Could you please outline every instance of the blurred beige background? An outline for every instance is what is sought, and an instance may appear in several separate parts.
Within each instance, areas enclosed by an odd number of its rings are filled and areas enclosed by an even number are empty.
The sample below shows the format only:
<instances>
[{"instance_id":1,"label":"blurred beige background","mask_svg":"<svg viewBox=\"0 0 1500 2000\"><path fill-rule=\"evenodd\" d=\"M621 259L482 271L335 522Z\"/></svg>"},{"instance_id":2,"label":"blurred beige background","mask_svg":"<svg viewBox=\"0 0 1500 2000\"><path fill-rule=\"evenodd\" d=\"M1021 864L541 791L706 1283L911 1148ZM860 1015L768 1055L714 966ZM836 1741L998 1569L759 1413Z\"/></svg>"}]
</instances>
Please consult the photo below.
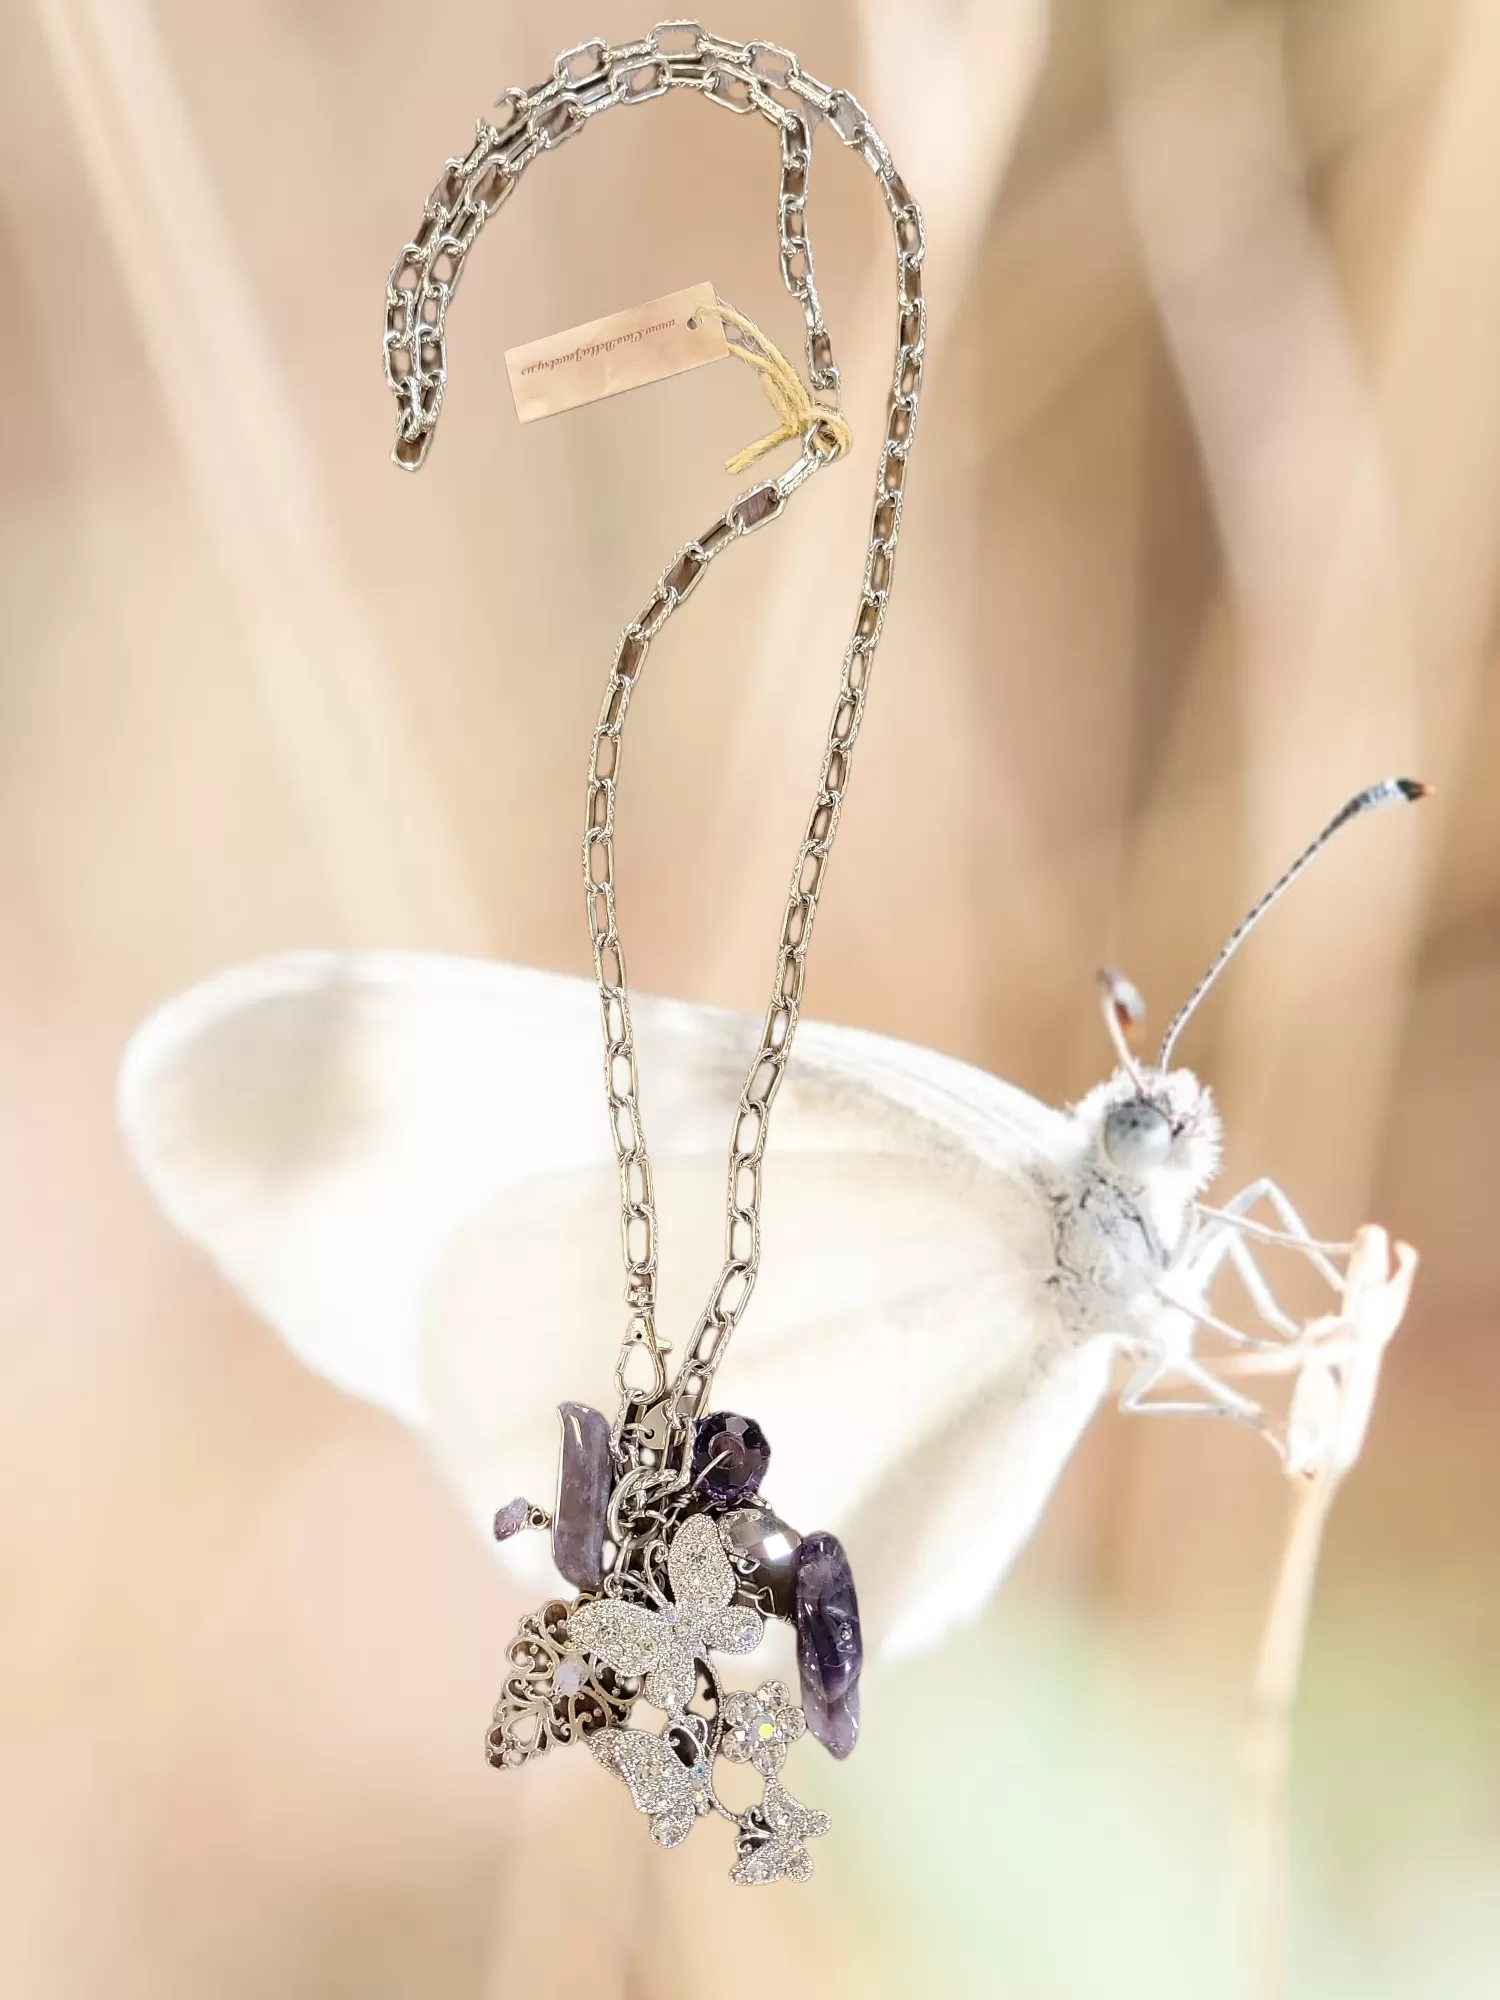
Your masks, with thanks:
<instances>
[{"instance_id":1,"label":"blurred beige background","mask_svg":"<svg viewBox=\"0 0 1500 2000\"><path fill-rule=\"evenodd\" d=\"M1275 1468L1248 1438L1102 1418L1002 1601L945 1660L871 1676L866 1742L817 1794L842 1822L812 1889L745 1909L710 1855L661 1857L586 1767L495 1778L476 1749L516 1610L414 1440L305 1375L155 1216L124 1164L110 1103L118 1049L145 1009L211 969L298 944L405 944L587 970L575 867L588 737L615 637L672 550L730 497L721 459L764 426L746 371L713 369L522 432L508 402L503 347L704 278L800 353L776 267L772 135L673 95L542 162L478 248L451 321L447 419L420 480L397 476L377 345L385 275L439 170L503 86L545 75L558 48L650 25L618 1L402 8L383 0L2 0L0 193L6 268L0 762L5 1392L0 1401L0 1549L5 1601L0 1985L24 2000L275 2000L718 1994L750 1984L722 1924L749 1917L766 1974L785 1995L1226 1996L1243 1990L1230 1821L1234 1735L1282 1518ZM929 363L892 613L812 968L810 1011L933 1044L1061 1100L1103 1073L1092 970L1123 963L1162 1022L1247 901L1348 790L1395 769L1435 781L1435 801L1352 834L1247 951L1183 1049L1223 1098L1235 1180L1272 1172L1325 1235L1378 1216L1425 1255L1364 1462L1337 1508L1312 1632L1294 1794L1296 1994L1478 1997L1500 1965L1496 1554L1500 1127L1500 695L1491 636L1500 540L1500 11L1486 0L849 0L733 5L709 25L779 40L866 101L928 217ZM638 986L756 1010L856 588L893 318L887 224L869 175L823 137L809 216L860 466L833 472L720 572L656 655L634 725L620 850Z\"/></svg>"}]
</instances>

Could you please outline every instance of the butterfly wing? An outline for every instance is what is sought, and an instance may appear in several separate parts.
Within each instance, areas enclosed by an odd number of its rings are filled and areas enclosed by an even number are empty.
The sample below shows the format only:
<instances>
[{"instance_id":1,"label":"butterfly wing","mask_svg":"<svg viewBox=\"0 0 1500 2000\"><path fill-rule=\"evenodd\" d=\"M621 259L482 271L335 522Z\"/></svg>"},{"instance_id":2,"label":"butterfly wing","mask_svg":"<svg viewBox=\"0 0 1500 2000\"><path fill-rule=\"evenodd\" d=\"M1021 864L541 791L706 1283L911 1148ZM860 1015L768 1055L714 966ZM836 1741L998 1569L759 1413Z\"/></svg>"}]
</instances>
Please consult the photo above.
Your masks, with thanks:
<instances>
[{"instance_id":1,"label":"butterfly wing","mask_svg":"<svg viewBox=\"0 0 1500 2000\"><path fill-rule=\"evenodd\" d=\"M824 1836L829 1832L830 1820L827 1813L803 1806L774 1778L765 1785L762 1807L767 1823L775 1835L798 1841Z\"/></svg>"},{"instance_id":2,"label":"butterfly wing","mask_svg":"<svg viewBox=\"0 0 1500 2000\"><path fill-rule=\"evenodd\" d=\"M937 1633L948 1632L975 1619L1034 1530L1062 1470L1109 1386L1112 1344L1096 1340L1042 1354L1023 1354L981 1386L970 1406L936 1428L894 1467L885 1481L859 1505L842 1533L854 1563L862 1620L887 1658L922 1651ZM880 1553L874 1565L863 1560L870 1548Z\"/></svg>"},{"instance_id":3,"label":"butterfly wing","mask_svg":"<svg viewBox=\"0 0 1500 2000\"><path fill-rule=\"evenodd\" d=\"M693 1804L680 1804L665 1809L652 1817L651 1836L656 1843L665 1848L671 1848L680 1844L692 1830L698 1816Z\"/></svg>"},{"instance_id":4,"label":"butterfly wing","mask_svg":"<svg viewBox=\"0 0 1500 2000\"><path fill-rule=\"evenodd\" d=\"M668 1576L676 1606L697 1620L729 1606L736 1590L736 1577L713 1518L701 1513L688 1516L671 1539L667 1556Z\"/></svg>"},{"instance_id":5,"label":"butterfly wing","mask_svg":"<svg viewBox=\"0 0 1500 2000\"><path fill-rule=\"evenodd\" d=\"M711 1652L732 1655L743 1655L755 1650L763 1637L764 1622L759 1615L743 1607L736 1607L720 1613L712 1614L699 1622L698 1633L704 1648Z\"/></svg>"},{"instance_id":6,"label":"butterfly wing","mask_svg":"<svg viewBox=\"0 0 1500 2000\"><path fill-rule=\"evenodd\" d=\"M483 1518L499 1492L551 1489L557 1400L582 1395L607 1407L621 1303L616 1172L600 1093L597 998L588 983L522 969L392 954L272 959L221 977L167 1005L136 1036L122 1070L120 1110L133 1153L166 1211L321 1374L420 1425ZM869 1601L885 1603L886 1546L849 1528L982 1403L988 1428L964 1462L1031 1452L1030 1490L1046 1492L1077 1432L1027 1421L1035 1355L1057 1345L1049 1319L1050 1217L1036 1176L1070 1146L1068 1119L968 1065L882 1038L805 1021L779 1098L765 1181L763 1265L750 1311L716 1385L715 1403L760 1416L775 1446L769 1489L787 1519L846 1533ZM633 1007L664 1245L661 1326L668 1335L692 1324L722 1256L726 1135L760 1023L710 1009L642 997ZM1004 1548L982 1508L962 1510L946 1458L950 1562L962 1568L965 1537L985 1543L974 1575L998 1575L1035 1512L1012 1509ZM891 1545L901 1572L924 1533L909 1520ZM907 1503L925 1517L926 1501L910 1482Z\"/></svg>"},{"instance_id":7,"label":"butterfly wing","mask_svg":"<svg viewBox=\"0 0 1500 2000\"><path fill-rule=\"evenodd\" d=\"M697 1669L694 1652L691 1645L675 1637L662 1650L657 1664L642 1683L642 1694L649 1703L672 1715L680 1713L692 1699L697 1687Z\"/></svg>"},{"instance_id":8,"label":"butterfly wing","mask_svg":"<svg viewBox=\"0 0 1500 2000\"><path fill-rule=\"evenodd\" d=\"M731 1881L744 1886L756 1886L783 1879L804 1883L813 1874L813 1862L806 1849L794 1841L773 1838L754 1847L734 1864L730 1872Z\"/></svg>"},{"instance_id":9,"label":"butterfly wing","mask_svg":"<svg viewBox=\"0 0 1500 2000\"><path fill-rule=\"evenodd\" d=\"M159 1009L134 1036L122 1063L118 1101L127 1142L152 1191L177 1228L208 1251L232 1282L316 1372L417 1424L427 1417L419 1342L412 1337L443 1246L466 1217L558 1171L611 1157L598 1092L598 1006L584 984L508 966L497 983L474 979L464 961L307 952L254 963L209 980Z\"/></svg>"},{"instance_id":10,"label":"butterfly wing","mask_svg":"<svg viewBox=\"0 0 1500 2000\"><path fill-rule=\"evenodd\" d=\"M781 1879L803 1882L813 1874L813 1862L802 1842L828 1834L830 1823L828 1814L804 1807L774 1779L766 1781L761 1808L772 1837L742 1855L731 1871L731 1879L739 1884L754 1885Z\"/></svg>"},{"instance_id":11,"label":"butterfly wing","mask_svg":"<svg viewBox=\"0 0 1500 2000\"><path fill-rule=\"evenodd\" d=\"M659 1615L637 1604L601 1597L578 1604L568 1616L568 1631L571 1642L590 1656L626 1676L639 1677L656 1668L677 1646L672 1632Z\"/></svg>"},{"instance_id":12,"label":"butterfly wing","mask_svg":"<svg viewBox=\"0 0 1500 2000\"><path fill-rule=\"evenodd\" d=\"M652 1816L652 1837L662 1846L673 1847L686 1838L698 1816L692 1775L668 1742L649 1732L627 1729L607 1729L589 1737L590 1747L597 1760L625 1781L637 1810Z\"/></svg>"}]
</instances>

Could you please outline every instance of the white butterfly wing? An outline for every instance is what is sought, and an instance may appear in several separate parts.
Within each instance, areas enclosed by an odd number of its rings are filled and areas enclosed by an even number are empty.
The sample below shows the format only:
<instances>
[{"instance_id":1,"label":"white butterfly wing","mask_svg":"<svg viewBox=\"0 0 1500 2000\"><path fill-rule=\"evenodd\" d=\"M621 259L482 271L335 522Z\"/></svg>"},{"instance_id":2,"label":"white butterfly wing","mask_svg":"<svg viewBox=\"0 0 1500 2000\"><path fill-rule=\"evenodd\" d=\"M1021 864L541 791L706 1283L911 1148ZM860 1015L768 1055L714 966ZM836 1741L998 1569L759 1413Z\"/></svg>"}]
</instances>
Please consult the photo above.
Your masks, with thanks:
<instances>
[{"instance_id":1,"label":"white butterfly wing","mask_svg":"<svg viewBox=\"0 0 1500 2000\"><path fill-rule=\"evenodd\" d=\"M852 1557L863 1625L876 1635L880 1650L887 1658L919 1652L942 1634L976 1617L1034 1530L1060 1473L1108 1388L1112 1359L1110 1343L1096 1340L1034 1360L1015 1359L976 1393L970 1405L908 1452L842 1531ZM878 1551L879 1561L869 1566L860 1559L867 1548Z\"/></svg>"},{"instance_id":2,"label":"white butterfly wing","mask_svg":"<svg viewBox=\"0 0 1500 2000\"><path fill-rule=\"evenodd\" d=\"M132 1151L166 1211L318 1372L421 1426L482 1516L517 1490L548 1493L556 1452L555 1402L568 1395L612 1407L610 1372L623 1323L616 1176L603 1103L597 999L587 982L515 968L397 954L318 955L269 960L212 981L160 1010L133 1041L122 1070L121 1112ZM1067 1152L1068 1120L982 1072L907 1044L807 1021L780 1093L767 1159L762 1274L713 1400L762 1420L774 1445L768 1495L797 1527L834 1526L851 1541L875 1633L936 1564L987 1589L1022 1542L1100 1390L1099 1370L1067 1371L1049 1315L1050 1221L1032 1169ZM644 997L633 1003L646 1125L662 1218L662 1334L681 1345L719 1267L729 1121L760 1024L715 1010ZM908 1471L926 1458L942 1476L941 1534L930 1494ZM1005 1506L961 1504L989 1480L1012 1496Z\"/></svg>"},{"instance_id":3,"label":"white butterfly wing","mask_svg":"<svg viewBox=\"0 0 1500 2000\"><path fill-rule=\"evenodd\" d=\"M610 1156L594 1064L584 1059L599 1018L587 986L514 967L492 988L461 961L308 953L253 963L208 981L160 1008L133 1038L122 1064L119 1097L124 1134L149 1186L175 1226L205 1249L310 1367L414 1423L426 1417L419 1349L411 1337L443 1247L465 1215L553 1172Z\"/></svg>"}]
</instances>

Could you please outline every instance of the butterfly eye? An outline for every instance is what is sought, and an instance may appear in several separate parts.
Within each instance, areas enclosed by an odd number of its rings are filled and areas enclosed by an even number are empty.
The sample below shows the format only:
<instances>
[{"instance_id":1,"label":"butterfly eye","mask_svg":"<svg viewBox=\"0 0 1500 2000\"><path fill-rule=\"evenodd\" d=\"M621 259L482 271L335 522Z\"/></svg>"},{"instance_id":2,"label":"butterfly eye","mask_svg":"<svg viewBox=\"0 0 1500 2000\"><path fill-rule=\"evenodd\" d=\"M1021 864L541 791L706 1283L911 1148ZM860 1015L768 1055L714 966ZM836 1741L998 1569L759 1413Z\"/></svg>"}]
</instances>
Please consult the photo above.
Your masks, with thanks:
<instances>
[{"instance_id":1,"label":"butterfly eye","mask_svg":"<svg viewBox=\"0 0 1500 2000\"><path fill-rule=\"evenodd\" d=\"M1105 1152L1112 1163L1124 1172L1139 1173L1164 1161L1170 1149L1173 1135L1169 1119L1158 1107L1145 1099L1131 1098L1111 1108L1105 1119L1102 1138Z\"/></svg>"}]
</instances>

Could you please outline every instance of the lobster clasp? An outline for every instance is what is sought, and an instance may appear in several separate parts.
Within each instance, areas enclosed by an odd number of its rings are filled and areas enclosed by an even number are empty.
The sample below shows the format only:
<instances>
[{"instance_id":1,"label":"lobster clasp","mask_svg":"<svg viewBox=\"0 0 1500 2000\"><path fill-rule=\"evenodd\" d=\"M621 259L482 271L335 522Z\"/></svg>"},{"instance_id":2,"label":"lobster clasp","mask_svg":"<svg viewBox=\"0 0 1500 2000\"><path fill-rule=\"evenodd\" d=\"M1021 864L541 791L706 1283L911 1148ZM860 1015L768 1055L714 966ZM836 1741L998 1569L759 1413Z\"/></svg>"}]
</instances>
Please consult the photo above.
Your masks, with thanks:
<instances>
[{"instance_id":1,"label":"lobster clasp","mask_svg":"<svg viewBox=\"0 0 1500 2000\"><path fill-rule=\"evenodd\" d=\"M663 1399L667 1386L665 1355L670 1351L669 1345L658 1341L652 1319L647 1313L637 1312L631 1318L620 1351L615 1370L615 1383L623 1402L653 1404Z\"/></svg>"}]
</instances>

